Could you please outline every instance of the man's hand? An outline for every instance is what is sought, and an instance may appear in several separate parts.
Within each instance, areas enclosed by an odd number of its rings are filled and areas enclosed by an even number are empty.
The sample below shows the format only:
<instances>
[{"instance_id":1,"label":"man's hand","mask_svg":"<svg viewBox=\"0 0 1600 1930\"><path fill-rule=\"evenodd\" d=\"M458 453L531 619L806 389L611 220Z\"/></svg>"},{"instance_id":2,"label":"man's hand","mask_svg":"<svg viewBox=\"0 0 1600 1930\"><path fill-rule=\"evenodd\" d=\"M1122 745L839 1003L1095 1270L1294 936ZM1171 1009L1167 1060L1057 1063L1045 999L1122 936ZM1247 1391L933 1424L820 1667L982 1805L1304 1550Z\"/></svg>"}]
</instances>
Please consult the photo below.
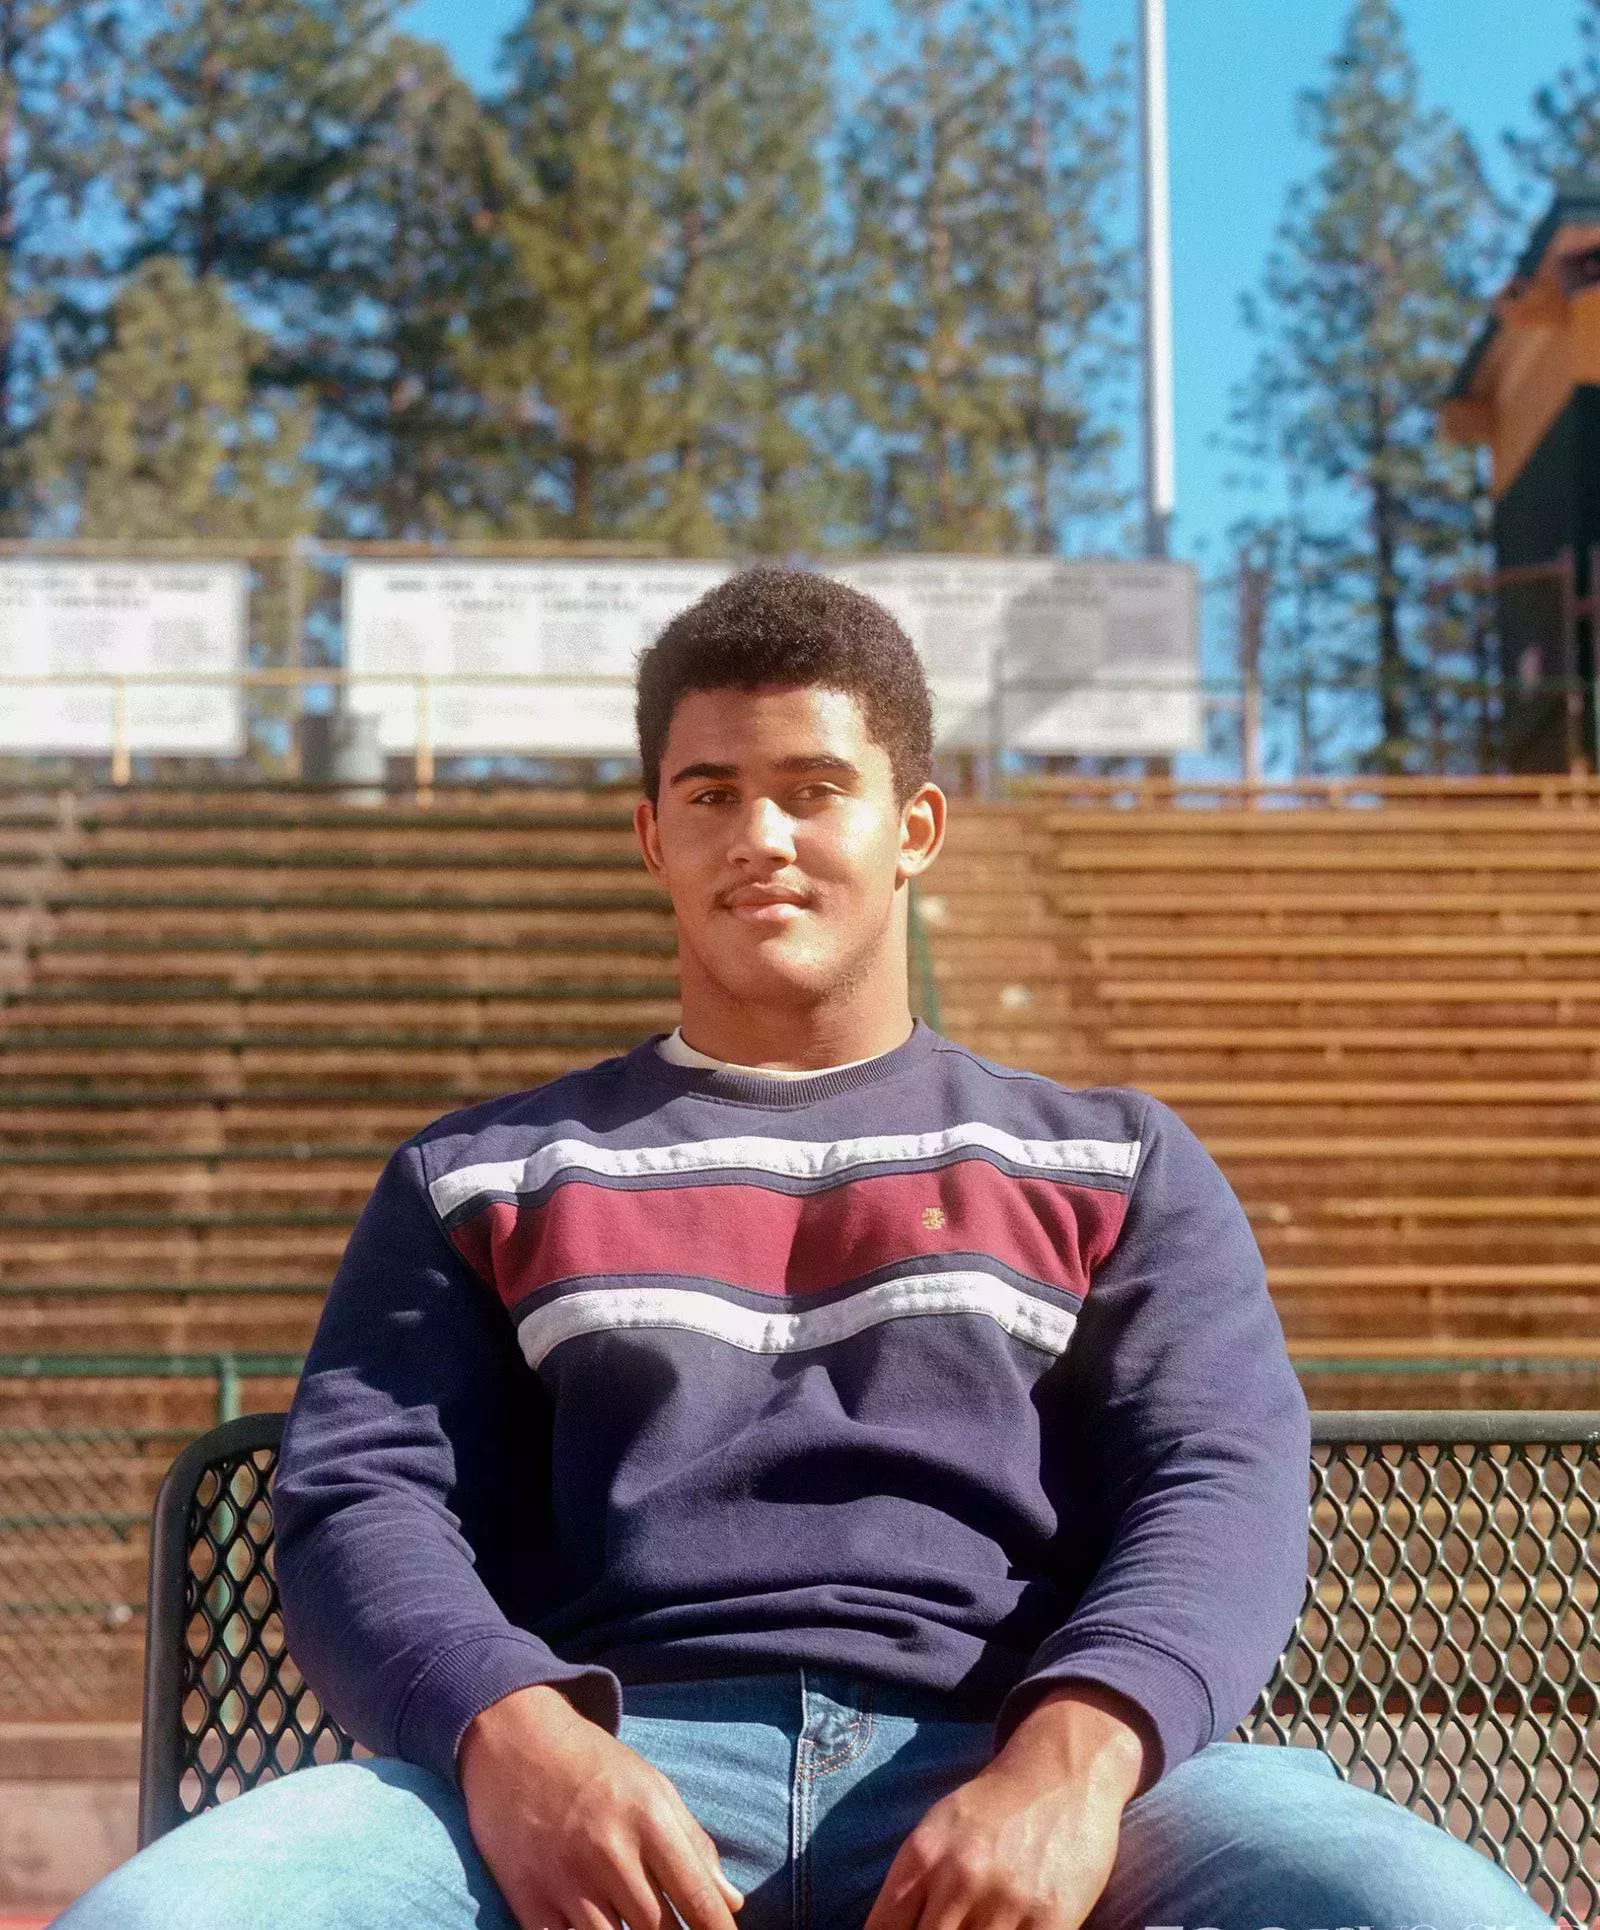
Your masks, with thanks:
<instances>
[{"instance_id":1,"label":"man's hand","mask_svg":"<svg viewBox=\"0 0 1600 1930\"><path fill-rule=\"evenodd\" d=\"M865 1925L865 1930L1077 1930L1103 1891L1115 1860L1122 1810L1147 1776L1155 1752L1146 1742L1142 1718L1122 1698L1088 1684L1073 1684L1043 1699L1016 1728L1004 1748L976 1777L935 1804L901 1845Z\"/></svg>"},{"instance_id":2,"label":"man's hand","mask_svg":"<svg viewBox=\"0 0 1600 1930\"><path fill-rule=\"evenodd\" d=\"M615 1930L620 1920L632 1930L674 1930L668 1898L689 1930L734 1930L733 1912L744 1900L722 1872L714 1842L691 1814L671 1782L638 1754L576 1711L554 1688L523 1689L488 1707L469 1725L458 1753L458 1768L473 1837L522 1930Z\"/></svg>"}]
</instances>

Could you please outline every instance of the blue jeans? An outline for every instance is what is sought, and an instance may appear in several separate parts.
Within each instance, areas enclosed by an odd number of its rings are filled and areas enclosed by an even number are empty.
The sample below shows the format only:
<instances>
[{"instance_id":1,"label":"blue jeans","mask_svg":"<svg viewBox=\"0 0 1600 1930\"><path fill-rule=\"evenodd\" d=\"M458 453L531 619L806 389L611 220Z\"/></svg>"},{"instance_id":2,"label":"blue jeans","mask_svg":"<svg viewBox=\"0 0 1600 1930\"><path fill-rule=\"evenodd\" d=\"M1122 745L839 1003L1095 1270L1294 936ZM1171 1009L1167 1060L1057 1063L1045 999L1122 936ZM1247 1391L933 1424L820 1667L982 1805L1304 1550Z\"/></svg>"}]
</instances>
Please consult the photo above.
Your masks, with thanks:
<instances>
[{"instance_id":1,"label":"blue jeans","mask_svg":"<svg viewBox=\"0 0 1600 1930\"><path fill-rule=\"evenodd\" d=\"M622 1738L669 1777L718 1845L727 1873L746 1896L739 1930L859 1930L899 1844L934 1801L975 1774L993 1753L990 1724L949 1718L938 1699L832 1674L809 1672L627 1689ZM1414 1930L1549 1930L1549 1921L1493 1863L1402 1808L1345 1782L1317 1751L1222 1743L1181 1765L1126 1809L1115 1871L1085 1930L1138 1930L1154 1925L1223 1930ZM58 1930L517 1930L473 1844L459 1793L413 1765L382 1760L311 1768L266 1785L183 1825L111 1874L58 1919Z\"/></svg>"}]
</instances>

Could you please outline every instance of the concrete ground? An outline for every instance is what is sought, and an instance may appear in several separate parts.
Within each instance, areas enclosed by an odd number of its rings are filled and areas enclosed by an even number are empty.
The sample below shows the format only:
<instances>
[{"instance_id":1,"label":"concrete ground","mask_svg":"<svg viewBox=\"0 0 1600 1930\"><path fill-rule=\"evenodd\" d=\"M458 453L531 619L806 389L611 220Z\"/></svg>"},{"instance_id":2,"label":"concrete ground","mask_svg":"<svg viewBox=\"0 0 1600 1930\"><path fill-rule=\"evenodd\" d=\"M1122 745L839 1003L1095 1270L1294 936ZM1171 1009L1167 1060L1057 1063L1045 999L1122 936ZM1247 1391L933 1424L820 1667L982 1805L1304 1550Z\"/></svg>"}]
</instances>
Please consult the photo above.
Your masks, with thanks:
<instances>
[{"instance_id":1,"label":"concrete ground","mask_svg":"<svg viewBox=\"0 0 1600 1930\"><path fill-rule=\"evenodd\" d=\"M40 1930L60 1910L136 1848L138 1727L131 1723L69 1725L0 1723L0 1930Z\"/></svg>"}]
</instances>

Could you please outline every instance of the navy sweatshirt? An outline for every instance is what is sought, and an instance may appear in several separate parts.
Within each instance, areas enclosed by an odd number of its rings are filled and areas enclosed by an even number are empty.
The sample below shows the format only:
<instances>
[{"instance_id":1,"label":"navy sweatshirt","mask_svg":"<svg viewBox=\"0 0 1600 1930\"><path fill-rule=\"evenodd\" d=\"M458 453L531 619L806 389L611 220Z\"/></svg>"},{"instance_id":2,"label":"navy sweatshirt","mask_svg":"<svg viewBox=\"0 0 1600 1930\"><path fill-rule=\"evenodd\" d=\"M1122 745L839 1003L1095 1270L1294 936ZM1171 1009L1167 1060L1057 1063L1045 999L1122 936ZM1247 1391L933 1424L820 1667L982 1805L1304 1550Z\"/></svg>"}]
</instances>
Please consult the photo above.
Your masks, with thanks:
<instances>
[{"instance_id":1,"label":"navy sweatshirt","mask_svg":"<svg viewBox=\"0 0 1600 1930\"><path fill-rule=\"evenodd\" d=\"M803 1082L673 1065L649 1041L621 1058L439 1120L394 1154L359 1221L327 1301L287 1427L276 1487L277 1567L291 1651L333 1714L365 1744L453 1777L458 1743L474 1714L518 1687L555 1683L594 1720L615 1728L622 1684L821 1666L945 1693L952 1713L996 1719L1001 1740L1043 1690L1074 1679L1119 1690L1149 1716L1167 1770L1233 1727L1266 1681L1303 1597L1306 1572L1308 1420L1245 1216L1196 1138L1158 1101L1125 1089L1079 1091L981 1059L919 1024L895 1051Z\"/></svg>"}]
</instances>

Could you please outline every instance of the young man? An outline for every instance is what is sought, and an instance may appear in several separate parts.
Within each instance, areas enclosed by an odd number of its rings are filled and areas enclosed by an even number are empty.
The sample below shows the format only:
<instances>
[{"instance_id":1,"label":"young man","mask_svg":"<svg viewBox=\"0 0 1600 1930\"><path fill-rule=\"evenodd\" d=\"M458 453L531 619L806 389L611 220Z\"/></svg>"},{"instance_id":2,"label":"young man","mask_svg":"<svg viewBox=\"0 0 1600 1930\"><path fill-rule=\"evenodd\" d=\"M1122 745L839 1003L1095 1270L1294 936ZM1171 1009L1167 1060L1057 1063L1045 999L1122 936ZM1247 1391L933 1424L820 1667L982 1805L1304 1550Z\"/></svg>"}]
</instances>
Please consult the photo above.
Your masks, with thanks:
<instances>
[{"instance_id":1,"label":"young man","mask_svg":"<svg viewBox=\"0 0 1600 1930\"><path fill-rule=\"evenodd\" d=\"M296 1396L277 1484L278 1566L291 1648L327 1705L381 1760L300 1772L182 1827L69 1911L71 1929L666 1930L1118 1930L1127 1925L1542 1927L1547 1921L1490 1863L1390 1803L1346 1786L1316 1752L1225 1744L1287 1639L1305 1583L1307 1418L1243 1213L1196 1139L1156 1101L1125 1089L1079 1092L981 1060L910 1018L906 895L943 840L926 687L908 641L883 609L818 575L763 570L735 578L676 619L640 666L641 852L671 896L681 945L682 1027L597 1068L439 1120L394 1155L351 1240Z\"/></svg>"}]
</instances>

